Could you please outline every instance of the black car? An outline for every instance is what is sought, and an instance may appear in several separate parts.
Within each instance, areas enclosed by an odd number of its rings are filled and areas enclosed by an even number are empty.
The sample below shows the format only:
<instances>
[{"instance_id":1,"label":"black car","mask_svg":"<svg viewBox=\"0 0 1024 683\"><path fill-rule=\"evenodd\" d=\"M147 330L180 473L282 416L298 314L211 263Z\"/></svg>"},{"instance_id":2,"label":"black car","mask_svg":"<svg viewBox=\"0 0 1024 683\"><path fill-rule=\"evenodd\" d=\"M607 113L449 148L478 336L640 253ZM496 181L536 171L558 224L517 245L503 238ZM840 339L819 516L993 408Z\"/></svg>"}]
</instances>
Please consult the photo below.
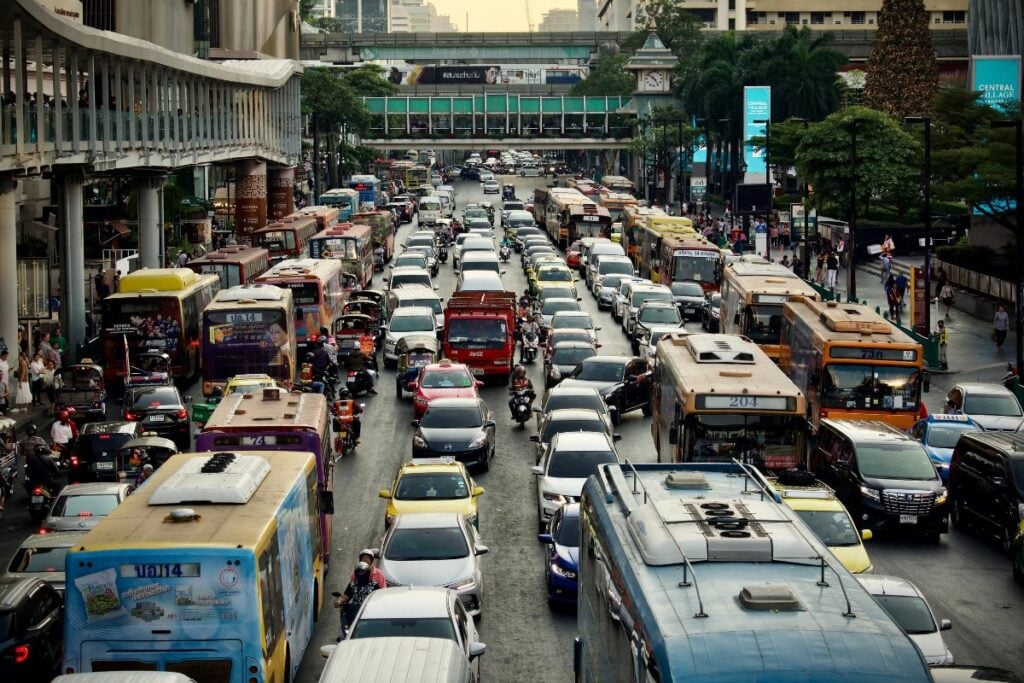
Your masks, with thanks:
<instances>
[{"instance_id":1,"label":"black car","mask_svg":"<svg viewBox=\"0 0 1024 683\"><path fill-rule=\"evenodd\" d=\"M713 333L718 333L720 330L720 316L721 296L720 292L709 292L706 296L704 302L701 307L701 325L704 330Z\"/></svg>"},{"instance_id":2,"label":"black car","mask_svg":"<svg viewBox=\"0 0 1024 683\"><path fill-rule=\"evenodd\" d=\"M460 172L459 177L464 180L479 181L480 179L480 172L478 168L471 166L465 166Z\"/></svg>"},{"instance_id":3,"label":"black car","mask_svg":"<svg viewBox=\"0 0 1024 683\"><path fill-rule=\"evenodd\" d=\"M650 339L652 330L656 328L662 328L667 326L682 327L684 323L681 313L674 303L663 301L644 301L639 308L631 339L631 344L634 355L640 353L640 339Z\"/></svg>"},{"instance_id":4,"label":"black car","mask_svg":"<svg viewBox=\"0 0 1024 683\"><path fill-rule=\"evenodd\" d=\"M676 304L684 320L693 320L701 317L701 308L705 302L705 294L703 289L699 283L693 282L686 281L682 282L673 282L670 286L671 291Z\"/></svg>"},{"instance_id":5,"label":"black car","mask_svg":"<svg viewBox=\"0 0 1024 683\"><path fill-rule=\"evenodd\" d=\"M411 422L416 429L412 441L413 458L440 457L451 457L469 467L477 467L482 471L487 471L495 452L495 436L496 424L485 402L478 398L440 398L431 401L421 419Z\"/></svg>"},{"instance_id":6,"label":"black car","mask_svg":"<svg viewBox=\"0 0 1024 683\"><path fill-rule=\"evenodd\" d=\"M612 423L618 424L623 414L640 408L645 416L651 415L652 409L650 392L651 388L651 375L648 360L638 357L602 355L596 355L582 361L570 375L559 385L563 387L590 387L596 389L612 411Z\"/></svg>"},{"instance_id":7,"label":"black car","mask_svg":"<svg viewBox=\"0 0 1024 683\"><path fill-rule=\"evenodd\" d=\"M57 590L39 578L11 579L0 581L0 678L6 681L47 681L59 673L62 656L63 630L64 621L63 602Z\"/></svg>"},{"instance_id":8,"label":"black car","mask_svg":"<svg viewBox=\"0 0 1024 683\"><path fill-rule=\"evenodd\" d=\"M117 481L118 475L116 460L116 454L124 445L134 439L141 437L144 431L142 424L135 421L106 421L88 423L82 426L68 462L68 482Z\"/></svg>"},{"instance_id":9,"label":"black car","mask_svg":"<svg viewBox=\"0 0 1024 683\"><path fill-rule=\"evenodd\" d=\"M597 351L591 342L563 341L555 344L544 360L545 389L556 385L565 377L570 376L578 364L588 358L595 356Z\"/></svg>"},{"instance_id":10,"label":"black car","mask_svg":"<svg viewBox=\"0 0 1024 683\"><path fill-rule=\"evenodd\" d=\"M997 538L1005 552L1009 553L1024 513L1024 433L1012 432L978 431L962 433L954 448L949 465L949 495L951 500L953 525L958 528L971 527L983 535Z\"/></svg>"},{"instance_id":11,"label":"black car","mask_svg":"<svg viewBox=\"0 0 1024 683\"><path fill-rule=\"evenodd\" d=\"M191 420L186 405L191 400L190 396L183 399L175 386L167 387L152 387L130 390L126 393L123 410L123 419L141 423L147 432L151 432L174 441L180 451L188 451L191 444Z\"/></svg>"}]
</instances>

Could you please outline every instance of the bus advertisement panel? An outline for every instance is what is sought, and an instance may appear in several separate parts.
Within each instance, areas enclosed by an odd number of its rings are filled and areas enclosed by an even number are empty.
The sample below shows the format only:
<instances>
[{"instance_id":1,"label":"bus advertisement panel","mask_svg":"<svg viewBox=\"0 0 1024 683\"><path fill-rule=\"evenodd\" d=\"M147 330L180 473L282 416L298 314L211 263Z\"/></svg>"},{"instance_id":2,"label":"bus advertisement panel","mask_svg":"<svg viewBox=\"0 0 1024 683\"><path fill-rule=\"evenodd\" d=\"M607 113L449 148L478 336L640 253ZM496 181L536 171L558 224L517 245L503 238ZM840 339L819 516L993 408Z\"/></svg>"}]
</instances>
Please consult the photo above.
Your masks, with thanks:
<instances>
[{"instance_id":1,"label":"bus advertisement panel","mask_svg":"<svg viewBox=\"0 0 1024 683\"><path fill-rule=\"evenodd\" d=\"M295 259L281 262L257 278L257 283L270 284L291 290L295 315L295 332L298 345L306 344L310 335L316 335L321 327L332 328L334 320L340 315L347 297L344 275L340 261L331 259Z\"/></svg>"},{"instance_id":2,"label":"bus advertisement panel","mask_svg":"<svg viewBox=\"0 0 1024 683\"><path fill-rule=\"evenodd\" d=\"M252 247L241 245L229 245L187 262L186 266L197 273L219 275L221 289L247 284L270 267L270 255L268 250L261 247Z\"/></svg>"},{"instance_id":3,"label":"bus advertisement panel","mask_svg":"<svg viewBox=\"0 0 1024 683\"><path fill-rule=\"evenodd\" d=\"M659 270L660 282L667 285L673 282L696 281L707 292L718 290L724 263L724 255L719 247L701 236L678 236L674 234L662 238L661 253L661 261Z\"/></svg>"},{"instance_id":4,"label":"bus advertisement panel","mask_svg":"<svg viewBox=\"0 0 1024 683\"><path fill-rule=\"evenodd\" d=\"M312 455L258 452L247 454L180 454L168 460L144 485L108 515L68 552L63 672L70 673L122 670L171 671L182 673L200 683L246 683L253 680L293 680L312 634L324 591L323 541L316 518L318 503ZM210 502L195 502L195 488L201 485ZM255 483L251 491L232 485L231 479ZM191 516L175 513L187 503Z\"/></svg>"},{"instance_id":5,"label":"bus advertisement panel","mask_svg":"<svg viewBox=\"0 0 1024 683\"><path fill-rule=\"evenodd\" d=\"M334 259L340 261L344 272L353 275L359 287L364 288L369 285L374 273L372 232L370 227L365 225L344 224L314 235L309 244L311 259Z\"/></svg>"},{"instance_id":6,"label":"bus advertisement panel","mask_svg":"<svg viewBox=\"0 0 1024 683\"><path fill-rule=\"evenodd\" d=\"M333 188L318 197L317 204L323 206L327 206L339 209L338 221L344 221L349 220L353 213L358 210L359 199L359 195L358 191L348 188Z\"/></svg>"},{"instance_id":7,"label":"bus advertisement panel","mask_svg":"<svg viewBox=\"0 0 1024 683\"><path fill-rule=\"evenodd\" d=\"M380 244L384 249L384 261L389 262L395 253L395 225L391 212L383 210L368 212L360 212L352 216L352 223L369 225L372 230L374 247Z\"/></svg>"}]
</instances>

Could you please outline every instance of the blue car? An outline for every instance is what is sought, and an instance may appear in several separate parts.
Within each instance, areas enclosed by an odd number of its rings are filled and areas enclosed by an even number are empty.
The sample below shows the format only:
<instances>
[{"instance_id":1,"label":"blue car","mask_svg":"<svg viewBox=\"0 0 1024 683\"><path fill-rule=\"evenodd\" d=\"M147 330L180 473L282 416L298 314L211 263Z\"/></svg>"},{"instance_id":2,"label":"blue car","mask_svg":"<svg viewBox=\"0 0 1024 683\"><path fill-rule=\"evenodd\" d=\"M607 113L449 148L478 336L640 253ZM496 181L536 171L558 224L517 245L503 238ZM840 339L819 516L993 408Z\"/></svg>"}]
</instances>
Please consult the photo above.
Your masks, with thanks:
<instances>
[{"instance_id":1,"label":"blue car","mask_svg":"<svg viewBox=\"0 0 1024 683\"><path fill-rule=\"evenodd\" d=\"M934 464L941 479L944 484L948 484L949 464L954 448L962 432L981 431L981 427L969 416L958 414L933 414L916 422L910 430L910 435L924 445L926 451Z\"/></svg>"},{"instance_id":2,"label":"blue car","mask_svg":"<svg viewBox=\"0 0 1024 683\"><path fill-rule=\"evenodd\" d=\"M549 523L549 533L538 535L538 540L549 545L549 551L546 558L546 579L549 604L575 605L577 601L577 579L579 568L580 509L578 502L561 506L554 513Z\"/></svg>"}]
</instances>

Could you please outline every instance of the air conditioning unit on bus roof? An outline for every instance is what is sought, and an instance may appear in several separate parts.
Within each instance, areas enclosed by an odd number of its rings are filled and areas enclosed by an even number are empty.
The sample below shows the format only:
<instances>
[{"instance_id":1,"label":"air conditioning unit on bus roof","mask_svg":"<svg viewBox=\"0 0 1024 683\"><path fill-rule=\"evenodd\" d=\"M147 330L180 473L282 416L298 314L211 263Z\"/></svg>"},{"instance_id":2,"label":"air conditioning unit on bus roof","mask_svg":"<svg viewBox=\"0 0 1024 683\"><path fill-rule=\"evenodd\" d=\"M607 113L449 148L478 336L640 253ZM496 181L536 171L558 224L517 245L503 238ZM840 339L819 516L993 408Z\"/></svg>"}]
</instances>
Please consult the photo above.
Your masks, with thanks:
<instances>
[{"instance_id":1,"label":"air conditioning unit on bus roof","mask_svg":"<svg viewBox=\"0 0 1024 683\"><path fill-rule=\"evenodd\" d=\"M208 456L192 457L154 491L149 500L149 505L210 504L246 504L269 473L271 466L265 458L253 455L241 455L233 453L215 453Z\"/></svg>"},{"instance_id":2,"label":"air conditioning unit on bus roof","mask_svg":"<svg viewBox=\"0 0 1024 683\"><path fill-rule=\"evenodd\" d=\"M751 364L755 363L754 345L731 335L715 334L699 334L686 337L687 348L698 363L742 363Z\"/></svg>"}]
</instances>

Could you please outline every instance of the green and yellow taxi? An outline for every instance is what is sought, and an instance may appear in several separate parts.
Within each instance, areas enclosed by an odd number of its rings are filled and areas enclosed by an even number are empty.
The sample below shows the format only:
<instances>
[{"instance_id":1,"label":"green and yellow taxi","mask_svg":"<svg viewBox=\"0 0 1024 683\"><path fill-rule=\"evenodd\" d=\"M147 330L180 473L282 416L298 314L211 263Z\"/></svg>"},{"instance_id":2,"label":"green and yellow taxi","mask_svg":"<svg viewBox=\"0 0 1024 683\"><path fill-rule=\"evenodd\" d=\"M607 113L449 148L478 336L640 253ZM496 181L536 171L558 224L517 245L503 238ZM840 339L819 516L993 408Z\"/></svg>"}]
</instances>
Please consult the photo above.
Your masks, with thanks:
<instances>
[{"instance_id":1,"label":"green and yellow taxi","mask_svg":"<svg viewBox=\"0 0 1024 683\"><path fill-rule=\"evenodd\" d=\"M385 517L385 527L391 526L396 516L423 513L456 512L465 516L473 525L478 527L478 498L484 494L484 488L477 485L468 473L464 464L452 458L420 458L400 465L391 487L380 490L378 496L388 501Z\"/></svg>"},{"instance_id":2,"label":"green and yellow taxi","mask_svg":"<svg viewBox=\"0 0 1024 683\"><path fill-rule=\"evenodd\" d=\"M554 254L544 254L537 257L534 261L527 264L524 270L528 280L532 280L533 275L538 268L545 266L565 265L565 261L561 256Z\"/></svg>"}]
</instances>

